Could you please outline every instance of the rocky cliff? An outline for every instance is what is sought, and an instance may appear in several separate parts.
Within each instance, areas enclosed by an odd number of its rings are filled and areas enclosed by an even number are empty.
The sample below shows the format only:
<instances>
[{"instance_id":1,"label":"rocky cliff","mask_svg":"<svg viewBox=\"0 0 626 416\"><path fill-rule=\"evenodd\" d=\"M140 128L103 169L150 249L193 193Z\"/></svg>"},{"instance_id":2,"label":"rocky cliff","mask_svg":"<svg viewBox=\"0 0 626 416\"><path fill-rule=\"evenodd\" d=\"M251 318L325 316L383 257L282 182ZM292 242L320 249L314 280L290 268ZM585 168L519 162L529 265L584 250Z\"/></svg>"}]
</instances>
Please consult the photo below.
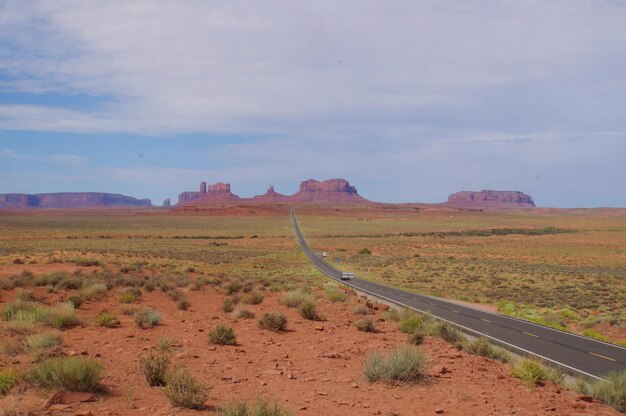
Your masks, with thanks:
<instances>
[{"instance_id":1,"label":"rocky cliff","mask_svg":"<svg viewBox=\"0 0 626 416\"><path fill-rule=\"evenodd\" d=\"M283 194L276 192L273 185L270 185L268 189L265 194L261 195L257 195L252 198L256 201L279 202L286 201L287 196Z\"/></svg>"},{"instance_id":2,"label":"rocky cliff","mask_svg":"<svg viewBox=\"0 0 626 416\"><path fill-rule=\"evenodd\" d=\"M67 193L23 194L0 194L0 208L8 208L12 209L27 208L72 208L95 207L126 206L151 206L151 201L148 199L139 199L119 194L114 194L90 192L69 192Z\"/></svg>"},{"instance_id":3,"label":"rocky cliff","mask_svg":"<svg viewBox=\"0 0 626 416\"><path fill-rule=\"evenodd\" d=\"M230 187L230 183L218 183L207 186L206 182L201 182L200 187L200 192L191 192L191 191L179 193L179 205L188 204L192 202L195 204L202 204L214 202L238 200L238 196L231 193Z\"/></svg>"},{"instance_id":4,"label":"rocky cliff","mask_svg":"<svg viewBox=\"0 0 626 416\"><path fill-rule=\"evenodd\" d=\"M509 208L513 207L528 208L536 207L532 197L522 192L516 191L505 191L483 190L478 192L474 191L464 191L455 193L450 195L446 204L462 207L491 208Z\"/></svg>"}]
</instances>

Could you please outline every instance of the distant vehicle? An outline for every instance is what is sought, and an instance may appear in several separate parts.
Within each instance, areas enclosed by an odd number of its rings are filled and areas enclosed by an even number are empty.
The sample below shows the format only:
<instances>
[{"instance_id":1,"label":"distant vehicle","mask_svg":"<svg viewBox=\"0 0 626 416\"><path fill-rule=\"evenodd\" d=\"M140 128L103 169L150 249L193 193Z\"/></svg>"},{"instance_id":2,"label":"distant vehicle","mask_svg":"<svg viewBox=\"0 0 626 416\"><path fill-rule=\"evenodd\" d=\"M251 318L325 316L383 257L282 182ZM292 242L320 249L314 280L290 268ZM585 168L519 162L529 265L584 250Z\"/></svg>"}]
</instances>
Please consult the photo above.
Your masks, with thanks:
<instances>
[{"instance_id":1,"label":"distant vehicle","mask_svg":"<svg viewBox=\"0 0 626 416\"><path fill-rule=\"evenodd\" d=\"M350 280L355 277L354 273L350 272L342 272L341 276L341 280Z\"/></svg>"},{"instance_id":2,"label":"distant vehicle","mask_svg":"<svg viewBox=\"0 0 626 416\"><path fill-rule=\"evenodd\" d=\"M324 251L324 252L321 253L321 255L324 259L325 258L329 255L326 254L328 253Z\"/></svg>"}]
</instances>

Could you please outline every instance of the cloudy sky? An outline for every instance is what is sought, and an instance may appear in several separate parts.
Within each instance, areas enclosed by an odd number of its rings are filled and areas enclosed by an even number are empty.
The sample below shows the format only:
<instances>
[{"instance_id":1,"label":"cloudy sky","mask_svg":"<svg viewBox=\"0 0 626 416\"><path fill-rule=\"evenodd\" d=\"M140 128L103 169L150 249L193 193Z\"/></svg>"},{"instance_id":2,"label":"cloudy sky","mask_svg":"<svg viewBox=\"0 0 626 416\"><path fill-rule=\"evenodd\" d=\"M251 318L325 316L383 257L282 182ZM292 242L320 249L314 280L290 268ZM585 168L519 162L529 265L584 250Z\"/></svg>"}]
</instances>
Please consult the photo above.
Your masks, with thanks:
<instances>
[{"instance_id":1,"label":"cloudy sky","mask_svg":"<svg viewBox=\"0 0 626 416\"><path fill-rule=\"evenodd\" d=\"M431 1L184 1L0 0L0 192L104 191L151 198L155 204L184 190L195 190L201 180L231 182L233 191L243 197L261 193L272 183L282 193L294 193L302 179L345 177L368 199L390 202L442 202L452 191L489 189L520 190L532 195L539 206L579 207L626 206L626 2L621 0Z\"/></svg>"}]
</instances>

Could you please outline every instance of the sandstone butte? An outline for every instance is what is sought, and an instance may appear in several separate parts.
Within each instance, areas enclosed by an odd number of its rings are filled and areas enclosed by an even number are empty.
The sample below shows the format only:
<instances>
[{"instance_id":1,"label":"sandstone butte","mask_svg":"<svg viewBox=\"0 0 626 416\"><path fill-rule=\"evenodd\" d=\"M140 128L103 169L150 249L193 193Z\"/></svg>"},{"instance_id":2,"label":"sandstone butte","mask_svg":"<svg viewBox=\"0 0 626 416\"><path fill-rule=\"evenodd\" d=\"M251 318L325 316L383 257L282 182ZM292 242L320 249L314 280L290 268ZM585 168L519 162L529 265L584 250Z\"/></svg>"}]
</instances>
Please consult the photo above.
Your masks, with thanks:
<instances>
[{"instance_id":1,"label":"sandstone butte","mask_svg":"<svg viewBox=\"0 0 626 416\"><path fill-rule=\"evenodd\" d=\"M299 191L292 195L284 195L275 191L273 186L270 186L266 193L262 195L258 195L252 198L240 198L236 195L232 194L230 190L230 184L226 183L219 183L207 186L206 182L201 182L199 192L188 191L180 193L178 202L179 206L191 204L194 205L201 205L214 202L231 201L283 202L292 203L324 202L327 203L368 203L369 201L359 195L355 187L350 185L349 182L343 179L331 179L324 181L319 181L312 179L301 182Z\"/></svg>"},{"instance_id":2,"label":"sandstone butte","mask_svg":"<svg viewBox=\"0 0 626 416\"><path fill-rule=\"evenodd\" d=\"M69 208L104 207L116 207L129 206L150 207L151 203L150 199L137 199L132 197L119 194L115 194L92 192L65 192L63 193L23 194L0 194L0 209L41 208Z\"/></svg>"},{"instance_id":3,"label":"sandstone butte","mask_svg":"<svg viewBox=\"0 0 626 416\"><path fill-rule=\"evenodd\" d=\"M464 191L451 194L448 198L446 204L458 207L497 208L534 208L535 206L533 199L531 196L519 191L505 191L483 190L478 192L474 191Z\"/></svg>"}]
</instances>

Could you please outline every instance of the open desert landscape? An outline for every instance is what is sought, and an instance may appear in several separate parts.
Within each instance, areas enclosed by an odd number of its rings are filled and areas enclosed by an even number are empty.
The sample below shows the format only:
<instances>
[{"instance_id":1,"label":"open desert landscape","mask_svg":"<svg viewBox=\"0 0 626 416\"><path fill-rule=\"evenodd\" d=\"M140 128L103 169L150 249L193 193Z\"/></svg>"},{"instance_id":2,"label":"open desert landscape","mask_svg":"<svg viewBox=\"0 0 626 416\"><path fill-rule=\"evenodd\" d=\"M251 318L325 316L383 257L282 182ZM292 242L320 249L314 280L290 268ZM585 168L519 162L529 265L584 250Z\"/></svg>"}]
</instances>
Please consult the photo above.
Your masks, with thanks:
<instances>
[{"instance_id":1,"label":"open desert landscape","mask_svg":"<svg viewBox=\"0 0 626 416\"><path fill-rule=\"evenodd\" d=\"M221 204L208 205L202 212L121 209L5 211L0 218L0 302L2 322L2 408L5 414L159 414L209 412L228 415L264 403L277 414L445 414L458 415L619 414L580 387L584 379L512 354L481 339L469 337L435 319L365 297L317 272L298 248L287 205ZM328 252L329 262L366 278L420 292L449 298L614 342L623 342L625 331L624 291L626 215L622 210L558 211L480 211L424 206L341 206L321 204L296 206L299 222L313 249ZM406 379L384 379L384 371L371 361L399 353L416 354L415 373L404 367ZM45 367L60 364L93 366L90 374L61 376L62 370ZM171 393L165 379L175 368L183 386ZM522 365L538 365L534 372L519 372ZM87 393L58 393L76 390Z\"/></svg>"}]
</instances>

